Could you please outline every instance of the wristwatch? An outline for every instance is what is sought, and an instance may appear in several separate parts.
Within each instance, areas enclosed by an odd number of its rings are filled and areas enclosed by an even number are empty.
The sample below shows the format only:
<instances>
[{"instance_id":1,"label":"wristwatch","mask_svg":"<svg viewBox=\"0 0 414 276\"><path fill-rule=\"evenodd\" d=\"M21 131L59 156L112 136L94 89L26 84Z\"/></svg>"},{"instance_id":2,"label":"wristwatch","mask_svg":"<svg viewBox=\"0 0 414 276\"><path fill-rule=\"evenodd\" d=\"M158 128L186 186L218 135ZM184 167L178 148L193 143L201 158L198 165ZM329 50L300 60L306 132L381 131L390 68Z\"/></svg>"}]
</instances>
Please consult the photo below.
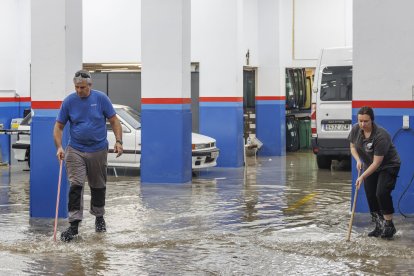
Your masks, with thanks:
<instances>
[{"instance_id":1,"label":"wristwatch","mask_svg":"<svg viewBox=\"0 0 414 276\"><path fill-rule=\"evenodd\" d=\"M123 143L122 140L116 140L116 143L119 143L122 147Z\"/></svg>"}]
</instances>

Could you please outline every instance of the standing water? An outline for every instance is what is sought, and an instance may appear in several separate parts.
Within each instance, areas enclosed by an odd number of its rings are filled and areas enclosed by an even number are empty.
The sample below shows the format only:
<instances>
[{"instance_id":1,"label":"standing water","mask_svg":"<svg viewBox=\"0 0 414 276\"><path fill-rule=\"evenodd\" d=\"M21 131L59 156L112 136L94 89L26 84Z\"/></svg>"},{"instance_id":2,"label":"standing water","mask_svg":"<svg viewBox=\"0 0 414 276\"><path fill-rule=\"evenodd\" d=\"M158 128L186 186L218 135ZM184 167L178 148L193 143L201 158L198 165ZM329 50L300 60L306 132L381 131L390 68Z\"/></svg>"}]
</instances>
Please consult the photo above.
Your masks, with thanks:
<instances>
[{"instance_id":1,"label":"standing water","mask_svg":"<svg viewBox=\"0 0 414 276\"><path fill-rule=\"evenodd\" d=\"M299 152L283 157L249 157L246 168L214 168L198 173L191 183L181 184L141 184L139 176L108 176L106 211L107 233L94 233L94 217L85 210L85 218L80 227L80 236L70 243L53 242L53 219L30 219L29 214L29 172L23 171L21 166L0 167L0 275L142 275L165 274L196 275L262 275L395 274L414 274L414 258L412 220L396 216L395 223L398 231L394 240L390 241L365 236L373 227L367 214L356 214L351 241L345 242L350 214L351 176L349 171L336 169L330 170L317 170L313 154L309 152ZM58 226L58 235L69 225L62 218ZM84 196L86 207L90 204L89 187Z\"/></svg>"}]
</instances>

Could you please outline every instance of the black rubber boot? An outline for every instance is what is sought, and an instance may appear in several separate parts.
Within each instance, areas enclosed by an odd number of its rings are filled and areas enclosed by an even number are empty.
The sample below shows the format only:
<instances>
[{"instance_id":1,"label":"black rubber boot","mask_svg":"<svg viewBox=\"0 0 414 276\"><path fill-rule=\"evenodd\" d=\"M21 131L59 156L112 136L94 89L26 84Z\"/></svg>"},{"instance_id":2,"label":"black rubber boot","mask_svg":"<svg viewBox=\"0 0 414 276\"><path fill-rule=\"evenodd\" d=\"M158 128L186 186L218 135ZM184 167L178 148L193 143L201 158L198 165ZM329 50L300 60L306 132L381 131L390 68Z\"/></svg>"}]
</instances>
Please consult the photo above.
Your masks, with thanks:
<instances>
[{"instance_id":1,"label":"black rubber boot","mask_svg":"<svg viewBox=\"0 0 414 276\"><path fill-rule=\"evenodd\" d=\"M396 229L392 221L393 220L385 220L384 228L382 234L381 233L381 238L387 239L391 239L396 232Z\"/></svg>"},{"instance_id":2,"label":"black rubber boot","mask_svg":"<svg viewBox=\"0 0 414 276\"><path fill-rule=\"evenodd\" d=\"M380 237L383 232L384 226L384 219L382 215L378 213L372 212L374 213L371 213L373 223L374 221L375 223L375 229L367 234L370 237Z\"/></svg>"},{"instance_id":3,"label":"black rubber boot","mask_svg":"<svg viewBox=\"0 0 414 276\"><path fill-rule=\"evenodd\" d=\"M96 217L95 224L95 228L96 232L106 232L106 224L104 219L103 216L101 217Z\"/></svg>"},{"instance_id":4,"label":"black rubber boot","mask_svg":"<svg viewBox=\"0 0 414 276\"><path fill-rule=\"evenodd\" d=\"M78 235L78 226L80 221L74 221L70 223L71 225L65 231L61 233L61 241L66 242L70 242L74 237L74 236Z\"/></svg>"}]
</instances>

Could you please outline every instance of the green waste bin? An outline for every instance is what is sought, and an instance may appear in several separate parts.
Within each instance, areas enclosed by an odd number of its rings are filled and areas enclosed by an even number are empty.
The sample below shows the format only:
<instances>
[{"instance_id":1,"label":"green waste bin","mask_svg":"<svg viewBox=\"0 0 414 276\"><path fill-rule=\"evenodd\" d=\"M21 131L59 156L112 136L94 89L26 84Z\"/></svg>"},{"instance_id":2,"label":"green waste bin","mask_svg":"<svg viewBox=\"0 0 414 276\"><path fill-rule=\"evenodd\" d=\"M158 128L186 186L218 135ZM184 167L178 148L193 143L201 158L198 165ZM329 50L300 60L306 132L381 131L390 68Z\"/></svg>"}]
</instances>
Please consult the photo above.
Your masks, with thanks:
<instances>
[{"instance_id":1,"label":"green waste bin","mask_svg":"<svg viewBox=\"0 0 414 276\"><path fill-rule=\"evenodd\" d=\"M311 147L311 121L307 119L301 119L303 120L299 120L299 139L300 149L310 149Z\"/></svg>"}]
</instances>

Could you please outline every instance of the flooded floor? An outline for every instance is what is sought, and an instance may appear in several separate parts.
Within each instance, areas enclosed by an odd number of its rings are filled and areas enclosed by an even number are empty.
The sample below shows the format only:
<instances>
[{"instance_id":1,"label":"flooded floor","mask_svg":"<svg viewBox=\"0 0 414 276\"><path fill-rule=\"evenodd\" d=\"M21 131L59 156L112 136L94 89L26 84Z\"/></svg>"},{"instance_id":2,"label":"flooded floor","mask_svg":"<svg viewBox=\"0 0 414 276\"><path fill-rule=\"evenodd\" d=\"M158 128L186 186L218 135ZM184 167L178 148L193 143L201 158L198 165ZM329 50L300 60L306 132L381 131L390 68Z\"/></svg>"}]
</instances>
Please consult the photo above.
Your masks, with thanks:
<instances>
[{"instance_id":1,"label":"flooded floor","mask_svg":"<svg viewBox=\"0 0 414 276\"><path fill-rule=\"evenodd\" d=\"M329 275L333 274L370 275L414 274L414 220L396 216L395 223L398 231L395 239L391 241L365 237L373 227L367 214L356 214L351 242L345 241L350 215L351 173L337 166L331 171L317 169L314 156L311 152L290 153L285 157L249 157L247 168L215 168L200 172L189 184L140 184L139 176L127 176L119 171L108 179L106 212L107 233L94 233L94 218L87 212L81 225L79 237L71 243L53 242L53 219L29 219L29 171L22 171L22 166L0 167L0 275L232 275ZM60 233L67 227L67 221L61 220L58 227ZM88 188L85 193L85 206L89 206L90 197Z\"/></svg>"}]
</instances>

